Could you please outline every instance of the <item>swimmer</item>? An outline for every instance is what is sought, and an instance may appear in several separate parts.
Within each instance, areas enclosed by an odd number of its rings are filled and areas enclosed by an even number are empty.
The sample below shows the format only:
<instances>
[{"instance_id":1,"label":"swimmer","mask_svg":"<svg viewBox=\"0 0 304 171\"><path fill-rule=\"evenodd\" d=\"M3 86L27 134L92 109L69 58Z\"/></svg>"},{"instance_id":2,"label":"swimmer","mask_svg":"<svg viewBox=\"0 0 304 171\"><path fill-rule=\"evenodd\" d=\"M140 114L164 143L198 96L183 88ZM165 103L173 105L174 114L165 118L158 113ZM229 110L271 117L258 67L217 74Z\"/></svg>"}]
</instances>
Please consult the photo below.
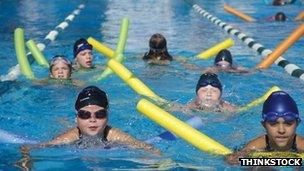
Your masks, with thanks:
<instances>
[{"instance_id":1,"label":"swimmer","mask_svg":"<svg viewBox=\"0 0 304 171\"><path fill-rule=\"evenodd\" d=\"M283 22L286 21L286 17L287 18L285 14L283 12L279 12L275 15L274 19L275 21L279 21Z\"/></svg>"},{"instance_id":2,"label":"swimmer","mask_svg":"<svg viewBox=\"0 0 304 171\"><path fill-rule=\"evenodd\" d=\"M221 72L238 73L248 73L253 72L250 70L242 67L236 66L233 65L233 61L232 56L229 50L225 49L222 49L216 56L214 62L214 66L206 69L202 72L204 73L207 72L216 73Z\"/></svg>"},{"instance_id":3,"label":"swimmer","mask_svg":"<svg viewBox=\"0 0 304 171\"><path fill-rule=\"evenodd\" d=\"M278 91L272 93L263 104L262 119L261 123L266 131L266 135L259 136L258 138L254 139L247 144L242 150L229 155L226 158L228 163L235 164L239 163L239 158L243 158L251 152L254 151L281 151L300 152L298 153L304 152L304 138L296 134L296 129L300 122L301 121L296 103L286 92L282 91Z\"/></svg>"},{"instance_id":4,"label":"swimmer","mask_svg":"<svg viewBox=\"0 0 304 171\"><path fill-rule=\"evenodd\" d=\"M272 21L283 22L287 20L288 19L285 14L286 13L280 12L279 12L274 16L269 17L265 20L268 21Z\"/></svg>"},{"instance_id":5,"label":"swimmer","mask_svg":"<svg viewBox=\"0 0 304 171\"><path fill-rule=\"evenodd\" d=\"M72 65L70 61L66 56L62 55L57 55L53 57L49 63L50 68L49 69L49 78L40 80L35 80L34 82L40 85L53 84L70 84L75 86L82 87L86 84L85 83L79 80L76 80L71 78L72 72Z\"/></svg>"},{"instance_id":6,"label":"swimmer","mask_svg":"<svg viewBox=\"0 0 304 171\"><path fill-rule=\"evenodd\" d=\"M92 45L87 42L86 39L82 38L79 38L74 44L73 50L74 58L74 60L75 58L73 67L75 70L84 69L90 69L94 68L93 61L94 58L92 52Z\"/></svg>"},{"instance_id":7,"label":"swimmer","mask_svg":"<svg viewBox=\"0 0 304 171\"><path fill-rule=\"evenodd\" d=\"M94 86L90 86L83 89L79 94L76 101L75 105L76 115L77 127L73 128L69 130L65 133L46 143L39 145L42 147L67 144L72 144L82 148L95 147L106 148L110 148L117 145L124 145L128 146L132 148L142 149L146 150L155 154L161 154L159 150L155 148L151 145L140 141L134 138L128 134L120 130L121 129L111 127L108 123L108 117L109 113L108 108L108 98L105 92Z\"/></svg>"},{"instance_id":8,"label":"swimmer","mask_svg":"<svg viewBox=\"0 0 304 171\"><path fill-rule=\"evenodd\" d=\"M150 49L149 52L145 53L143 60L147 61L148 64L167 65L173 60L172 56L168 53L167 48L167 44L166 40L164 36L158 33L152 35L149 41L149 45Z\"/></svg>"},{"instance_id":9,"label":"swimmer","mask_svg":"<svg viewBox=\"0 0 304 171\"><path fill-rule=\"evenodd\" d=\"M296 2L296 0L274 0L272 4L274 6L284 6L282 5L292 4Z\"/></svg>"},{"instance_id":10,"label":"swimmer","mask_svg":"<svg viewBox=\"0 0 304 171\"><path fill-rule=\"evenodd\" d=\"M218 112L227 112L229 113L237 111L237 107L221 99L222 93L222 85L216 74L212 73L205 73L200 76L200 78L196 86L196 99L188 104L186 108L200 110L204 110Z\"/></svg>"},{"instance_id":11,"label":"swimmer","mask_svg":"<svg viewBox=\"0 0 304 171\"><path fill-rule=\"evenodd\" d=\"M72 65L68 58L62 55L57 55L53 57L49 64L50 68L49 67L50 71L49 77L55 79L70 79L72 71Z\"/></svg>"}]
</instances>

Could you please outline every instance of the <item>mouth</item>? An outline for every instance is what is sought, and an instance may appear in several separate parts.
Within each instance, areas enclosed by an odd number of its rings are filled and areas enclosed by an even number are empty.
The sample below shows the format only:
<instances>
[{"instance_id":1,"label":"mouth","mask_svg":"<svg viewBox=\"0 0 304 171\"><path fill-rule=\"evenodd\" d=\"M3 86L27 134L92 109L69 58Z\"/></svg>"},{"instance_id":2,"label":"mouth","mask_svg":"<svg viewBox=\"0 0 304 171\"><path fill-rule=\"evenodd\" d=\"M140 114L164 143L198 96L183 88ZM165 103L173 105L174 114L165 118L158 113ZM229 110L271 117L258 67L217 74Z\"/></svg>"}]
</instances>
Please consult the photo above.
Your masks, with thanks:
<instances>
[{"instance_id":1,"label":"mouth","mask_svg":"<svg viewBox=\"0 0 304 171\"><path fill-rule=\"evenodd\" d=\"M286 142L288 139L288 137L284 136L279 136L275 137L276 141L281 142Z\"/></svg>"},{"instance_id":2,"label":"mouth","mask_svg":"<svg viewBox=\"0 0 304 171\"><path fill-rule=\"evenodd\" d=\"M91 66L92 65L92 61L88 61L85 63L89 66Z\"/></svg>"},{"instance_id":3,"label":"mouth","mask_svg":"<svg viewBox=\"0 0 304 171\"><path fill-rule=\"evenodd\" d=\"M91 126L88 128L92 131L96 131L98 128L98 126Z\"/></svg>"}]
</instances>

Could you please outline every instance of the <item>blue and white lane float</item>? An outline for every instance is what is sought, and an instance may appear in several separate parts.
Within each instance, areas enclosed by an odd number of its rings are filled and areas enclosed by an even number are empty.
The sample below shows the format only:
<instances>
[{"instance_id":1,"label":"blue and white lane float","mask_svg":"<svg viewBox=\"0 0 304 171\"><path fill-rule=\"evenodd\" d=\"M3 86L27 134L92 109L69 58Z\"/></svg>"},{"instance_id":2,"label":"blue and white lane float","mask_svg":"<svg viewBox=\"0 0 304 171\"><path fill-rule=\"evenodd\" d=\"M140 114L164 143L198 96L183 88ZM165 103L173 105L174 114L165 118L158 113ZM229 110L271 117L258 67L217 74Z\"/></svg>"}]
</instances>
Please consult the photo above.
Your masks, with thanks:
<instances>
[{"instance_id":1,"label":"blue and white lane float","mask_svg":"<svg viewBox=\"0 0 304 171\"><path fill-rule=\"evenodd\" d=\"M205 18L209 20L216 25L220 27L224 30L229 34L234 35L244 43L250 48L254 50L259 54L265 56L263 57L267 56L272 53L272 50L266 48L255 40L243 33L239 30L234 28L230 25L222 21L218 18L212 15L197 4L193 4L195 5L192 5L193 9L200 14ZM285 71L290 75L294 77L296 77L302 80L304 80L304 70L300 68L300 67L296 65L291 63L281 56L275 61L275 64L279 66L284 68Z\"/></svg>"},{"instance_id":2,"label":"blue and white lane float","mask_svg":"<svg viewBox=\"0 0 304 171\"><path fill-rule=\"evenodd\" d=\"M7 131L0 129L0 143L5 143L22 144L36 144L39 142L37 141L28 139L17 135Z\"/></svg>"},{"instance_id":3,"label":"blue and white lane float","mask_svg":"<svg viewBox=\"0 0 304 171\"><path fill-rule=\"evenodd\" d=\"M73 21L76 16L80 14L81 10L83 10L85 7L86 0L84 2L77 6L77 8L65 18L63 22L62 22L54 28L56 29L50 31L45 37L43 41L43 43L38 43L37 46L41 52L42 52L49 43L54 41L61 32L69 26L69 23ZM17 64L9 69L8 73L5 75L1 75L0 77L0 81L12 81L17 79L17 77L21 74L19 64ZM35 60L31 60L30 63L31 63ZM30 53L27 54L27 55L28 56Z\"/></svg>"}]
</instances>

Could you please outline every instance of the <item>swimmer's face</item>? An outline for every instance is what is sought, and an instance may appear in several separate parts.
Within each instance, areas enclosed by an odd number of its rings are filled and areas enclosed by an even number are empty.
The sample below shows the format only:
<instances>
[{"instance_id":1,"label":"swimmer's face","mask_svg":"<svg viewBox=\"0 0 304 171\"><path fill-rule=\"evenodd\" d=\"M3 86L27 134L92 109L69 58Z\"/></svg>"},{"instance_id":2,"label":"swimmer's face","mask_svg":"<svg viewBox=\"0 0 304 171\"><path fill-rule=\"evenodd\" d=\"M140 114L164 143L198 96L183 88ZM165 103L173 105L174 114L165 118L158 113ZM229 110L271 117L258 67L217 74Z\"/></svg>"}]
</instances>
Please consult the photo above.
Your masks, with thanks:
<instances>
[{"instance_id":1,"label":"swimmer's face","mask_svg":"<svg viewBox=\"0 0 304 171\"><path fill-rule=\"evenodd\" d=\"M197 92L197 97L200 103L207 107L212 106L219 103L221 95L221 91L216 87L210 86L212 85L208 85L204 87L201 87Z\"/></svg>"},{"instance_id":2,"label":"swimmer's face","mask_svg":"<svg viewBox=\"0 0 304 171\"><path fill-rule=\"evenodd\" d=\"M51 78L60 79L69 79L71 75L71 71L69 65L65 62L62 60L58 60L58 62L57 62L52 66L50 76Z\"/></svg>"},{"instance_id":3,"label":"swimmer's face","mask_svg":"<svg viewBox=\"0 0 304 171\"><path fill-rule=\"evenodd\" d=\"M87 119L83 119L77 115L77 119L78 127L81 131L82 134L94 136L95 135L103 133L108 121L108 117L106 116L101 118L95 115L99 115L96 113L98 112L106 110L102 107L95 105L89 105L79 109L78 113L80 111L84 112L88 112L90 113L90 117Z\"/></svg>"},{"instance_id":4,"label":"swimmer's face","mask_svg":"<svg viewBox=\"0 0 304 171\"><path fill-rule=\"evenodd\" d=\"M88 49L84 49L86 50L83 50L77 54L76 59L77 64L81 67L84 68L92 68L93 64L93 59L92 50Z\"/></svg>"},{"instance_id":5,"label":"swimmer's face","mask_svg":"<svg viewBox=\"0 0 304 171\"><path fill-rule=\"evenodd\" d=\"M281 117L274 122L266 122L268 121L263 122L263 126L265 127L267 134L270 140L270 142L273 142L274 147L272 148L277 148L277 150L289 150L285 148L290 148L290 146L292 143L293 139L295 135L297 125L297 121L296 120L288 122L287 122Z\"/></svg>"},{"instance_id":6,"label":"swimmer's face","mask_svg":"<svg viewBox=\"0 0 304 171\"><path fill-rule=\"evenodd\" d=\"M216 66L222 69L226 69L231 68L231 64L229 62L225 61L220 61L216 63Z\"/></svg>"}]
</instances>

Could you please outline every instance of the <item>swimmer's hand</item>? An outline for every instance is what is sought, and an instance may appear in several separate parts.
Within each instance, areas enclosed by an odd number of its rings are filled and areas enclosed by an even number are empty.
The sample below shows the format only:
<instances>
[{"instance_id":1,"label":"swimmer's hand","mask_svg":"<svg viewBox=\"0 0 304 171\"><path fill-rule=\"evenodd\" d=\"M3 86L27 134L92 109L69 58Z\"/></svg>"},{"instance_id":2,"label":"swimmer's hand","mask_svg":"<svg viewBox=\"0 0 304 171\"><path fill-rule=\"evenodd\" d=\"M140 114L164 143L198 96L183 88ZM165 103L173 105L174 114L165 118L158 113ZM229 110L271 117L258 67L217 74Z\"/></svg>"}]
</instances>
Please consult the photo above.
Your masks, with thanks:
<instances>
[{"instance_id":1,"label":"swimmer's hand","mask_svg":"<svg viewBox=\"0 0 304 171\"><path fill-rule=\"evenodd\" d=\"M154 59L150 59L146 62L149 64L154 65L169 65L170 63L170 61L168 60L162 60Z\"/></svg>"},{"instance_id":2,"label":"swimmer's hand","mask_svg":"<svg viewBox=\"0 0 304 171\"><path fill-rule=\"evenodd\" d=\"M20 150L21 154L22 154L22 158L15 163L15 167L16 166L22 169L22 170L26 170L26 171L30 170L32 166L32 162L29 154L30 148L29 146L22 146Z\"/></svg>"},{"instance_id":3,"label":"swimmer's hand","mask_svg":"<svg viewBox=\"0 0 304 171\"><path fill-rule=\"evenodd\" d=\"M245 150L247 151L240 151L230 154L226 156L226 160L229 164L234 165L236 165L240 163L239 159L241 158L245 158L250 152L250 151Z\"/></svg>"}]
</instances>

